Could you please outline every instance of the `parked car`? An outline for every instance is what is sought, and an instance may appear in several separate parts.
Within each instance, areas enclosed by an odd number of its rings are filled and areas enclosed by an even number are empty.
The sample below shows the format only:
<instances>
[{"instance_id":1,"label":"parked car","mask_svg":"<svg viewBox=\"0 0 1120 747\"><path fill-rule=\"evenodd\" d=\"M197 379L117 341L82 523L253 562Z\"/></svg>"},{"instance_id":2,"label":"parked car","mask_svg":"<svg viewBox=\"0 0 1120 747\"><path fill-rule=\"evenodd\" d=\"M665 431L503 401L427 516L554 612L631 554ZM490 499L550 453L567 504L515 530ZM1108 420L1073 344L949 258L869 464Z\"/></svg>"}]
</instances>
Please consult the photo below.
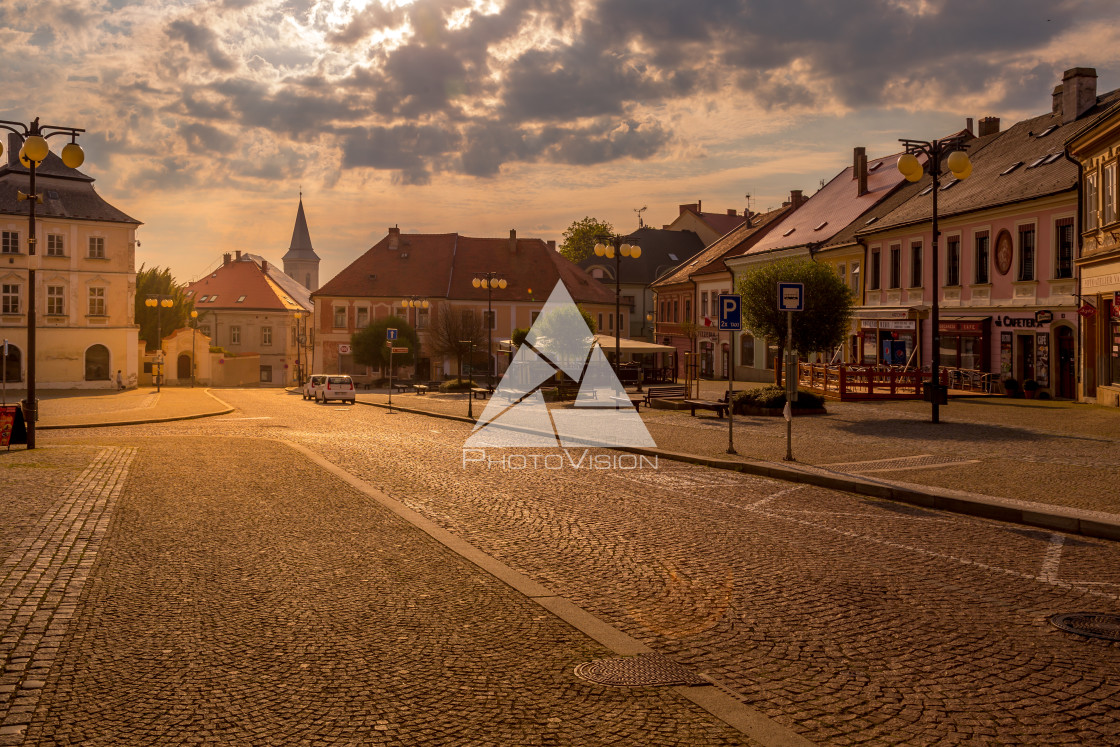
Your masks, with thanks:
<instances>
[{"instance_id":1,"label":"parked car","mask_svg":"<svg viewBox=\"0 0 1120 747\"><path fill-rule=\"evenodd\" d=\"M326 375L325 383L316 393L317 399L325 403L333 399L354 403L356 398L354 383L350 375Z\"/></svg>"},{"instance_id":2,"label":"parked car","mask_svg":"<svg viewBox=\"0 0 1120 747\"><path fill-rule=\"evenodd\" d=\"M308 377L303 389L303 399L306 400L314 399L318 402L318 395L324 385L326 384L327 375L313 375Z\"/></svg>"}]
</instances>

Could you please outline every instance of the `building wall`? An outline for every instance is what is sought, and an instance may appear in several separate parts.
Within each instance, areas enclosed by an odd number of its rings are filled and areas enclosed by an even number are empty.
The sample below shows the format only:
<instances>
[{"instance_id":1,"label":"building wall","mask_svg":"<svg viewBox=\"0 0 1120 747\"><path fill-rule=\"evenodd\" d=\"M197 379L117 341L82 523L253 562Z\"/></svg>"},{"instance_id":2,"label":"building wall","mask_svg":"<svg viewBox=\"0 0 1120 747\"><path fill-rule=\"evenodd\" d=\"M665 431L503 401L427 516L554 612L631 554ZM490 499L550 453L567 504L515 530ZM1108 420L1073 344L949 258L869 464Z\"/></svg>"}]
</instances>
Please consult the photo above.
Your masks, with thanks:
<instances>
[{"instance_id":1,"label":"building wall","mask_svg":"<svg viewBox=\"0 0 1120 747\"><path fill-rule=\"evenodd\" d=\"M259 356L259 366L265 370L263 374L259 369L256 382L265 387L279 387L295 385L297 370L297 347L296 322L293 311L229 311L221 309L207 309L200 307L198 320L200 331L210 337L212 344L237 355L253 353ZM271 344L264 344L266 330L270 330ZM235 327L237 331L236 339L234 333Z\"/></svg>"}]
</instances>

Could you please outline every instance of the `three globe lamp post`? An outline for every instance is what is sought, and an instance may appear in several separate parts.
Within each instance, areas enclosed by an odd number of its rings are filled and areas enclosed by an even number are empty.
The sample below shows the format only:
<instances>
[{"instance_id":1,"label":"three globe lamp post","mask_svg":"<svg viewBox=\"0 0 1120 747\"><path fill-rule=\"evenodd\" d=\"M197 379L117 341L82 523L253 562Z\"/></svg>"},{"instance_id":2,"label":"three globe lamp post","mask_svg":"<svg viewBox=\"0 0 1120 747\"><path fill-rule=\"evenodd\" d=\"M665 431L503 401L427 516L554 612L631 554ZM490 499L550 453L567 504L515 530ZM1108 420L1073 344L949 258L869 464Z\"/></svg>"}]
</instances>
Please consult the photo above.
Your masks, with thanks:
<instances>
[{"instance_id":1,"label":"three globe lamp post","mask_svg":"<svg viewBox=\"0 0 1120 747\"><path fill-rule=\"evenodd\" d=\"M196 337L198 325L198 311L193 309L190 312L190 323L192 330L192 344L191 367L191 387L193 388L195 384L196 366Z\"/></svg>"},{"instance_id":2,"label":"three globe lamp post","mask_svg":"<svg viewBox=\"0 0 1120 747\"><path fill-rule=\"evenodd\" d=\"M492 308L492 291L496 288L503 289L507 288L507 281L497 272L477 273L472 282L473 288L487 288L487 318L486 322L488 343L487 380L487 387L490 392L494 392L493 379L494 364L492 353L492 331L495 325Z\"/></svg>"},{"instance_id":3,"label":"three globe lamp post","mask_svg":"<svg viewBox=\"0 0 1120 747\"><path fill-rule=\"evenodd\" d=\"M426 299L415 296L411 296L402 300L402 306L407 309L414 309L412 325L414 330L418 330L419 326L419 314L422 309L428 309L431 303ZM417 348L414 352L414 373L413 378L416 383L419 383L420 359L420 349L419 336L417 336Z\"/></svg>"},{"instance_id":4,"label":"three globe lamp post","mask_svg":"<svg viewBox=\"0 0 1120 747\"><path fill-rule=\"evenodd\" d=\"M932 408L931 423L939 423L939 404L947 392L940 382L939 275L939 251L938 196L941 189L941 178L945 170L949 171L955 180L962 180L971 175L972 165L965 151L967 147L964 136L956 135L938 140L927 141L907 139L900 139L906 152L897 161L898 171L910 182L920 181L927 170L932 178L932 199L932 282L931 337L932 352L930 397ZM924 167L918 156L925 156Z\"/></svg>"},{"instance_id":5,"label":"three globe lamp post","mask_svg":"<svg viewBox=\"0 0 1120 747\"><path fill-rule=\"evenodd\" d=\"M29 123L0 120L0 128L14 133L24 139L19 154L19 160L29 173L29 190L26 194L17 189L17 201L28 201L28 290L27 323L27 394L24 408L27 432L27 446L28 450L36 448L35 424L38 418L36 391L36 265L36 205L42 203L42 196L36 190L36 171L50 153L48 138L67 135L72 139L61 151L62 162L67 168L75 169L82 165L85 157L83 149L76 142L77 136L85 129L40 124L38 117ZM4 144L0 141L0 155Z\"/></svg>"},{"instance_id":6,"label":"three globe lamp post","mask_svg":"<svg viewBox=\"0 0 1120 747\"><path fill-rule=\"evenodd\" d=\"M625 243L623 236L599 236L599 240L594 247L594 252L597 257L615 258L615 302L614 329L616 341L615 346L615 364L616 372L621 364L620 347L620 340L622 328L620 316L620 270L622 257L636 259L641 256L641 248L636 244Z\"/></svg>"},{"instance_id":7,"label":"three globe lamp post","mask_svg":"<svg viewBox=\"0 0 1120 747\"><path fill-rule=\"evenodd\" d=\"M152 295L147 295L145 299L145 306L157 308L157 347L155 363L157 367L156 377L157 393L160 391L163 369L162 329L161 326L161 312L162 308L171 308L174 304L174 299L170 296L154 294Z\"/></svg>"}]
</instances>

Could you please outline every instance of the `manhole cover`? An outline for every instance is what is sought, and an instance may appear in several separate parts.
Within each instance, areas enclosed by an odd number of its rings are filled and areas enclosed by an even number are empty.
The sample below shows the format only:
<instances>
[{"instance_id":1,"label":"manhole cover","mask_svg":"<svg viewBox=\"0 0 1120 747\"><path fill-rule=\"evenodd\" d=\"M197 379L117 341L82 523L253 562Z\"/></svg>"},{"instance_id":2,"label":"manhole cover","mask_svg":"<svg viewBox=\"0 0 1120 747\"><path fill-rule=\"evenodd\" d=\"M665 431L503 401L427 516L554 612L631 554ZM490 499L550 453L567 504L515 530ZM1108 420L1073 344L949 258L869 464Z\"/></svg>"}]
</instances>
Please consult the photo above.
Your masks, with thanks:
<instances>
[{"instance_id":1,"label":"manhole cover","mask_svg":"<svg viewBox=\"0 0 1120 747\"><path fill-rule=\"evenodd\" d=\"M656 654L646 654L637 656L596 660L575 666L575 674L585 680L598 684L614 686L655 686L702 685L710 683L687 668L663 656Z\"/></svg>"},{"instance_id":2,"label":"manhole cover","mask_svg":"<svg viewBox=\"0 0 1120 747\"><path fill-rule=\"evenodd\" d=\"M1051 617L1050 622L1058 629L1084 636L1120 642L1120 615L1086 612L1079 613L1058 614Z\"/></svg>"}]
</instances>

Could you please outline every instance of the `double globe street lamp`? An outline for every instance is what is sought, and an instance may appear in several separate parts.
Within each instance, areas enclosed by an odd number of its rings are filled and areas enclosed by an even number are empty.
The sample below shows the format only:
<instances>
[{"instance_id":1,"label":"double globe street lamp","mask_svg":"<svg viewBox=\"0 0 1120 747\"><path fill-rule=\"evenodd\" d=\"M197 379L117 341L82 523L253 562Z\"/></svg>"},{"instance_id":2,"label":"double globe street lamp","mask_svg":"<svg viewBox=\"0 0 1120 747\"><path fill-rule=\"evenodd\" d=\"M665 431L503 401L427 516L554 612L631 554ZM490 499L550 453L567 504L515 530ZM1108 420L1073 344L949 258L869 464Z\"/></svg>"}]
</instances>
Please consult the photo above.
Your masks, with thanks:
<instances>
[{"instance_id":1,"label":"double globe street lamp","mask_svg":"<svg viewBox=\"0 0 1120 747\"><path fill-rule=\"evenodd\" d=\"M927 170L932 178L931 194L932 198L932 282L931 333L932 355L930 396L932 407L931 423L939 423L939 402L946 393L940 382L939 277L939 252L938 195L941 189L941 178L945 170L949 171L954 179L947 186L971 176L972 166L965 150L968 146L964 136L956 135L942 139L929 141L900 139L906 151L897 161L898 171L910 182L920 181ZM925 167L917 156L925 156Z\"/></svg>"},{"instance_id":2,"label":"double globe street lamp","mask_svg":"<svg viewBox=\"0 0 1120 747\"><path fill-rule=\"evenodd\" d=\"M26 194L17 189L17 201L28 201L28 299L27 322L27 395L25 405L27 436L27 446L29 450L36 448L35 425L38 418L36 391L36 275L35 259L36 253L36 204L42 204L42 196L36 190L36 171L50 153L48 138L68 135L72 140L61 150L61 158L64 165L74 170L84 163L85 153L76 141L78 134L86 131L80 128L46 125L41 125L36 117L31 123L0 120L0 128L15 133L24 140L19 152L19 160L29 173L29 190ZM0 156L3 152L3 143L0 141Z\"/></svg>"},{"instance_id":3,"label":"double globe street lamp","mask_svg":"<svg viewBox=\"0 0 1120 747\"><path fill-rule=\"evenodd\" d=\"M473 288L487 288L487 318L486 322L488 343L488 366L487 385L490 392L494 392L493 380L492 380L494 365L492 353L492 330L495 325L492 308L492 291L496 288L505 290L508 282L497 272L477 273L472 282Z\"/></svg>"},{"instance_id":4,"label":"double globe street lamp","mask_svg":"<svg viewBox=\"0 0 1120 747\"><path fill-rule=\"evenodd\" d=\"M414 309L412 325L414 330L418 330L419 326L419 319L420 311L429 309L430 303L427 299L415 296L411 296L402 300L402 306L407 309ZM419 383L418 379L420 368L420 349L419 336L417 333L417 348L414 352L414 380Z\"/></svg>"},{"instance_id":5,"label":"double globe street lamp","mask_svg":"<svg viewBox=\"0 0 1120 747\"><path fill-rule=\"evenodd\" d=\"M145 306L157 308L157 348L155 361L157 368L156 378L157 390L157 394L160 390L163 370L162 330L161 325L161 312L162 308L171 308L174 304L174 298L170 296L155 294L146 295L145 302Z\"/></svg>"},{"instance_id":6,"label":"double globe street lamp","mask_svg":"<svg viewBox=\"0 0 1120 747\"><path fill-rule=\"evenodd\" d=\"M620 315L620 270L622 257L637 259L641 256L642 251L639 245L625 242L625 237L617 235L607 235L596 238L600 239L593 248L596 256L615 259L615 308L614 323L616 340L615 345L615 359L614 364L617 371L621 365L620 346L621 326Z\"/></svg>"}]
</instances>

